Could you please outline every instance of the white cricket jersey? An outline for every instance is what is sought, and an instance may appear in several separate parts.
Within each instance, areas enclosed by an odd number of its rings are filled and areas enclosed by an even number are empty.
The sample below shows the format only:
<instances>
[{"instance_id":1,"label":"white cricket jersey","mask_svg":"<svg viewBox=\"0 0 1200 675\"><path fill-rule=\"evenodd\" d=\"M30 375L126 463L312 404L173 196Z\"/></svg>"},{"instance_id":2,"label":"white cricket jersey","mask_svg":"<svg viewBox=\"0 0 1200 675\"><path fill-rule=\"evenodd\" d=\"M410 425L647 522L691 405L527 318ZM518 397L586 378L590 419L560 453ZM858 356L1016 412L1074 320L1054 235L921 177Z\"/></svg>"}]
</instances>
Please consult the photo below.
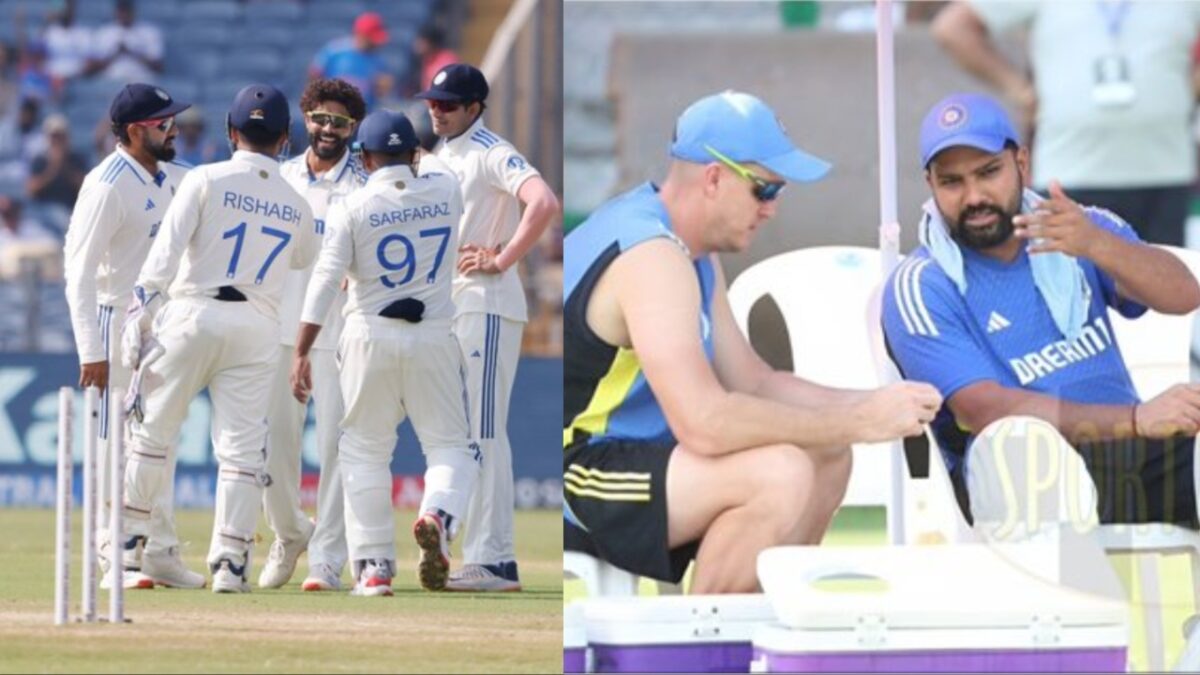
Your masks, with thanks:
<instances>
[{"instance_id":1,"label":"white cricket jersey","mask_svg":"<svg viewBox=\"0 0 1200 675\"><path fill-rule=\"evenodd\" d=\"M425 304L423 320L452 320L455 314L451 285L457 258L455 245L459 223L463 215L462 198L457 179L449 173L429 172L416 177L409 166L392 166L373 172L364 187L329 208L326 239L305 298L302 322L322 324L337 293L341 279L348 275L350 282L344 316L374 316L391 303L409 297Z\"/></svg>"},{"instance_id":2,"label":"white cricket jersey","mask_svg":"<svg viewBox=\"0 0 1200 675\"><path fill-rule=\"evenodd\" d=\"M480 118L461 135L438 144L436 154L458 177L462 185L464 215L459 236L459 245L474 244L488 248L507 243L515 234L521 215L517 191L527 179L540 175L511 144L487 129ZM527 320L526 300L515 263L501 275L475 273L464 276L456 274L454 281L454 299L458 314L475 312L497 314L509 319L523 322Z\"/></svg>"},{"instance_id":3,"label":"white cricket jersey","mask_svg":"<svg viewBox=\"0 0 1200 675\"><path fill-rule=\"evenodd\" d=\"M97 320L98 306L114 307L113 312L119 315L124 313L139 271L159 230L168 207L188 170L186 165L173 162L159 162L157 174L152 175L122 148L118 148L87 174L77 199L65 238L65 267L66 293L77 348L81 364L105 360L106 353Z\"/></svg>"},{"instance_id":4,"label":"white cricket jersey","mask_svg":"<svg viewBox=\"0 0 1200 675\"><path fill-rule=\"evenodd\" d=\"M326 214L330 205L341 200L366 182L367 175L356 155L347 150L337 164L319 176L310 171L307 161L311 149L281 164L280 173L291 186L306 199L313 211L317 233L324 239ZM312 274L312 266L302 269L289 271L280 308L280 340L283 345L294 346L306 289ZM342 318L341 313L346 295L339 293L321 332L312 347L319 349L335 349L341 330Z\"/></svg>"},{"instance_id":5,"label":"white cricket jersey","mask_svg":"<svg viewBox=\"0 0 1200 675\"><path fill-rule=\"evenodd\" d=\"M151 250L137 282L149 295L169 289L169 297L216 297L221 286L233 286L247 297L250 304L269 317L278 318L278 307L289 267L298 270L311 264L321 245L308 203L280 176L278 160L256 153L237 151L230 160L196 167L185 178L163 221L162 231Z\"/></svg>"}]
</instances>

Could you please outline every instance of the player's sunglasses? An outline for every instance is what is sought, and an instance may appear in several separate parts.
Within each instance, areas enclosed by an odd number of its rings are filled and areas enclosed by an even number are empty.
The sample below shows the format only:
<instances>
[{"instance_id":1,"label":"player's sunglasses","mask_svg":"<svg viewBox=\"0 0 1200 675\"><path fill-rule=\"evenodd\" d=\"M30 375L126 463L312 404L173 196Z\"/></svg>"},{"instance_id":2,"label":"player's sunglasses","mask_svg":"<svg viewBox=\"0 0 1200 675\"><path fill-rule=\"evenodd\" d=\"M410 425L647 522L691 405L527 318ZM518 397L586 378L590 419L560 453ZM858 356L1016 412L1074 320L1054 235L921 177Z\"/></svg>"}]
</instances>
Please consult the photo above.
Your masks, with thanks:
<instances>
[{"instance_id":1,"label":"player's sunglasses","mask_svg":"<svg viewBox=\"0 0 1200 675\"><path fill-rule=\"evenodd\" d=\"M752 192L757 200L764 203L773 201L778 197L786 186L786 181L769 181L755 174L746 167L727 157L710 146L705 145L705 149L714 157L741 177L754 185Z\"/></svg>"},{"instance_id":2,"label":"player's sunglasses","mask_svg":"<svg viewBox=\"0 0 1200 675\"><path fill-rule=\"evenodd\" d=\"M449 113L459 110L462 106L461 102L446 101L429 99L428 101L429 107L440 112Z\"/></svg>"},{"instance_id":3,"label":"player's sunglasses","mask_svg":"<svg viewBox=\"0 0 1200 675\"><path fill-rule=\"evenodd\" d=\"M352 118L334 113L316 112L308 112L307 116L310 122L319 127L323 127L329 125L336 129L347 129L355 122Z\"/></svg>"},{"instance_id":4,"label":"player's sunglasses","mask_svg":"<svg viewBox=\"0 0 1200 675\"><path fill-rule=\"evenodd\" d=\"M169 131L175 124L175 116L165 118L140 121L132 123L138 126L154 128L165 133Z\"/></svg>"}]
</instances>

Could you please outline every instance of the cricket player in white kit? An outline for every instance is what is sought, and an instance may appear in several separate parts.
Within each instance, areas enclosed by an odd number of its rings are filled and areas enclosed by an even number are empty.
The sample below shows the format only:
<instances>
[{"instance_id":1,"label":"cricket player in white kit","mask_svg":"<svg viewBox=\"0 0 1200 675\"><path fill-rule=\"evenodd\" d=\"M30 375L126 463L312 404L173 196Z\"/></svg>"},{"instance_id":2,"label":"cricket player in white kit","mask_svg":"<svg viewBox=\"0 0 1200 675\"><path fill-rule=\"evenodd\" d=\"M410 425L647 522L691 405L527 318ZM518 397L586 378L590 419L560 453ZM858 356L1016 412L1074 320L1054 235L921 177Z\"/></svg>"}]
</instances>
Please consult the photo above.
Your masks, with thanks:
<instances>
[{"instance_id":1,"label":"cricket player in white kit","mask_svg":"<svg viewBox=\"0 0 1200 675\"><path fill-rule=\"evenodd\" d=\"M276 537L257 582L261 588L279 588L293 576L299 554L308 550L309 573L301 585L304 591L334 590L341 587L341 572L347 561L343 497L337 462L337 443L343 410L334 353L341 328L344 293L339 293L325 325L310 354L313 365L315 433L320 466L315 527L301 508L300 496L302 440L307 408L294 399L289 382L294 348L304 296L312 271L311 267L289 273L280 310L280 342L268 416L269 424L267 470L273 482L264 492L264 513ZM308 83L299 103L311 144L305 152L281 164L281 176L306 199L313 211L317 232L324 237L326 212L330 204L341 200L365 183L367 176L357 157L348 148L366 111L361 93L352 85L340 79L317 79Z\"/></svg>"},{"instance_id":2,"label":"cricket player in white kit","mask_svg":"<svg viewBox=\"0 0 1200 675\"><path fill-rule=\"evenodd\" d=\"M131 371L120 363L117 342L138 271L145 260L165 214L188 167L174 161L174 116L191 105L175 101L164 90L147 84L129 84L118 93L109 109L113 132L118 138L117 148L85 177L65 236L66 293L81 366L80 387L99 387L101 404L98 447L100 475L107 475L110 437L109 422L110 389L129 387ZM155 585L190 588L202 588L206 578L183 567L173 520L173 470L154 508L148 534L125 552L125 588L151 588ZM99 522L108 523L109 483L103 479L100 483ZM111 547L105 528L99 536L103 565L107 568ZM102 584L107 588L110 579L104 574Z\"/></svg>"},{"instance_id":3,"label":"cricket player in white kit","mask_svg":"<svg viewBox=\"0 0 1200 675\"><path fill-rule=\"evenodd\" d=\"M215 592L249 592L246 576L264 487L270 480L265 470L267 425L264 415L278 353L278 307L289 267L300 270L313 262L321 244L308 203L279 175L278 156L286 144L290 119L287 99L269 85L251 85L238 92L228 116L228 132L235 149L232 159L196 168L185 177L136 283L135 301L122 336L122 358L138 367L127 401L131 408L125 508L130 536L144 535L147 519L176 456L169 451L194 396L207 386L213 403L212 440L219 467L213 535L208 557Z\"/></svg>"},{"instance_id":4,"label":"cricket player in white kit","mask_svg":"<svg viewBox=\"0 0 1200 675\"><path fill-rule=\"evenodd\" d=\"M358 132L365 166L371 175L364 187L330 208L327 220L328 233L305 298L292 378L294 394L303 401L312 387L310 349L324 322L343 278L350 279L343 331L339 344L341 390L345 406L338 457L345 492L347 536L356 583L352 594L391 596L396 557L390 464L397 438L396 427L408 416L426 456L424 495L413 531L420 553L417 578L428 591L444 589L449 573L449 541L457 530L479 474L479 449L471 437L462 356L451 329L455 312L450 289L455 260L454 241L463 206L458 180L448 172L428 171L418 176L416 154L419 143L410 121L402 114L382 111L367 116Z\"/></svg>"},{"instance_id":5,"label":"cricket player in white kit","mask_svg":"<svg viewBox=\"0 0 1200 675\"><path fill-rule=\"evenodd\" d=\"M517 263L538 241L548 224L561 211L555 193L512 145L488 129L481 120L489 88L483 73L468 64L454 64L444 67L433 79L431 88L416 96L427 100L435 134L443 139L435 153L461 180L464 199L464 215L459 236L459 260L453 289L456 311L455 330L467 363L472 415L483 454L483 474L466 519L463 551L466 565L452 575L446 589L460 591L519 591L520 585L513 543L514 492L511 449L507 433L509 400L520 355L522 335L527 316L525 296L517 271Z\"/></svg>"}]
</instances>

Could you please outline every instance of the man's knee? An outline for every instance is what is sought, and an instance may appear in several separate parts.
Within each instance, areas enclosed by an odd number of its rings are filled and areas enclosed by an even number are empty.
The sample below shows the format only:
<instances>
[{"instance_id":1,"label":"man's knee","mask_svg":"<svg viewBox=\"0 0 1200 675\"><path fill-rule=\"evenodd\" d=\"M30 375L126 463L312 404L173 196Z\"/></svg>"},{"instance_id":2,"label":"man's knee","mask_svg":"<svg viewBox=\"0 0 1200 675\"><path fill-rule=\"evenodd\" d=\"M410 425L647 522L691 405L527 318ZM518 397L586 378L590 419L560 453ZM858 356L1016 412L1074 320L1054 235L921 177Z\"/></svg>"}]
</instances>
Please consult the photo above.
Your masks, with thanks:
<instances>
[{"instance_id":1,"label":"man's knee","mask_svg":"<svg viewBox=\"0 0 1200 675\"><path fill-rule=\"evenodd\" d=\"M794 445L780 444L757 449L752 460L754 476L748 487L750 501L763 505L785 522L792 523L803 517L812 493L816 471L812 458L804 451Z\"/></svg>"},{"instance_id":2,"label":"man's knee","mask_svg":"<svg viewBox=\"0 0 1200 675\"><path fill-rule=\"evenodd\" d=\"M1040 419L1023 416L1012 416L995 421L979 433L967 452L965 474L971 509L977 527L982 527L987 538L1001 540L1017 540L1030 537L1047 524L1068 524L1080 531L1090 529L1096 522L1096 490L1086 466L1079 454L1055 427Z\"/></svg>"}]
</instances>

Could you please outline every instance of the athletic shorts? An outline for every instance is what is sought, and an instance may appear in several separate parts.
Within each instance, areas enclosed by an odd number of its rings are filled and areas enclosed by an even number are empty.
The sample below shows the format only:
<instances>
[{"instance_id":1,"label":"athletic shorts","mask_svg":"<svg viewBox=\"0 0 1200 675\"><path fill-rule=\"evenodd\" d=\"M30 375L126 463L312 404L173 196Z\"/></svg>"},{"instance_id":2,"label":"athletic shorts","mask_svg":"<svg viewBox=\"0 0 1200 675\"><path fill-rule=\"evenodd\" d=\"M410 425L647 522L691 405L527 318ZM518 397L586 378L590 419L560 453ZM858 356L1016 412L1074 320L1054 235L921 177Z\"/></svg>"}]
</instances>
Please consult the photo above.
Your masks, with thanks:
<instances>
[{"instance_id":1,"label":"athletic shorts","mask_svg":"<svg viewBox=\"0 0 1200 675\"><path fill-rule=\"evenodd\" d=\"M606 440L568 447L564 455L564 498L584 530L564 520L564 549L584 552L637 575L678 584L700 545L698 541L673 549L668 548L668 518L666 496L666 478L669 461L675 446L633 441Z\"/></svg>"},{"instance_id":2,"label":"athletic shorts","mask_svg":"<svg viewBox=\"0 0 1200 675\"><path fill-rule=\"evenodd\" d=\"M1076 448L1082 458L1097 489L1099 522L1103 524L1169 523L1193 529L1200 529L1197 511L1194 470L1195 438L1188 436L1176 436L1165 439L1138 438L1080 443ZM962 471L954 471L951 476L960 507L968 521L972 522L968 493Z\"/></svg>"}]
</instances>

